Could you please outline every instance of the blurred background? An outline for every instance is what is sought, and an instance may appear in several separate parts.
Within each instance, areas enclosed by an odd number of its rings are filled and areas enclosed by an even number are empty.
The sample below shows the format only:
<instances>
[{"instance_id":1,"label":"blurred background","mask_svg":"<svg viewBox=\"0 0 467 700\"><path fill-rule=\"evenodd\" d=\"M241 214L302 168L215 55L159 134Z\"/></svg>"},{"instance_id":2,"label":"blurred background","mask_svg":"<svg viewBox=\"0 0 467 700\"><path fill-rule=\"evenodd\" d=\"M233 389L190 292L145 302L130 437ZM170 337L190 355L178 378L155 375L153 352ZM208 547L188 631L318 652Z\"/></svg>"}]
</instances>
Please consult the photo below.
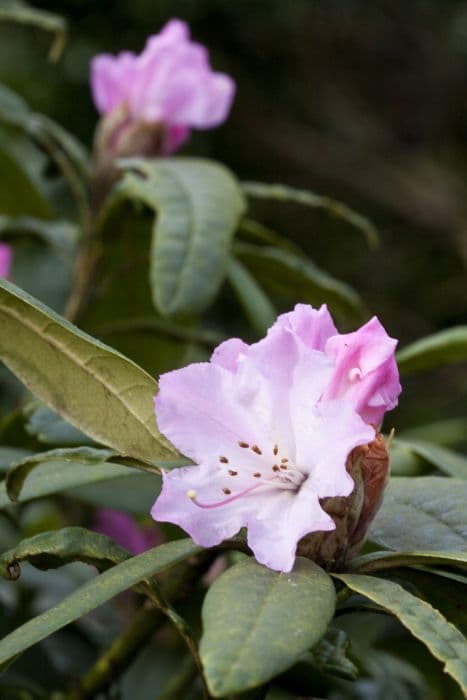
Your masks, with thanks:
<instances>
[{"instance_id":1,"label":"blurred background","mask_svg":"<svg viewBox=\"0 0 467 700\"><path fill-rule=\"evenodd\" d=\"M299 243L318 265L351 284L361 293L370 312L378 314L391 335L406 343L432 332L467 321L467 186L467 3L459 0L368 1L356 0L236 0L54 0L33 3L35 7L63 14L69 23L69 41L57 65L46 60L50 37L40 31L11 24L0 24L0 80L22 94L33 108L54 118L90 146L97 116L91 101L88 79L90 58L101 51L141 50L148 35L157 32L167 20L175 16L190 22L194 38L210 47L213 67L231 74L239 84L234 109L227 123L216 131L197 133L181 153L202 155L223 161L243 179L282 182L339 198L373 220L382 236L379 248L371 251L359 233L324 214L290 205L257 202L257 215L263 222ZM392 414L393 424L416 425L443 416L465 414L467 374L463 365L408 379L398 415Z\"/></svg>"}]
</instances>

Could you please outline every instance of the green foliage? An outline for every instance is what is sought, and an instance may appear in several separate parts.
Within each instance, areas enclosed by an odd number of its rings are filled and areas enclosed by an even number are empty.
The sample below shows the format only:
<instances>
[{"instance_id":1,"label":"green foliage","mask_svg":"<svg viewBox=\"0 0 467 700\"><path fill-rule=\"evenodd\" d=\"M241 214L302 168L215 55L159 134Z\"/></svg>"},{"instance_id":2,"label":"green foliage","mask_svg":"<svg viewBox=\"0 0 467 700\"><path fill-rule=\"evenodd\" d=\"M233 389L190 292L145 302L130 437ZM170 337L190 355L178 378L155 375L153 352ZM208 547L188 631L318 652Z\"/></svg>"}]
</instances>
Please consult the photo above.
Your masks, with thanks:
<instances>
[{"instance_id":1,"label":"green foliage","mask_svg":"<svg viewBox=\"0 0 467 700\"><path fill-rule=\"evenodd\" d=\"M117 482L122 485L125 492L139 503L138 512L146 513L159 489L159 480L157 476L140 472L122 465L109 462L108 458L115 454L114 451L82 447L71 449L58 449L28 456L10 464L10 470L5 481L0 484L0 509L10 504L12 496L17 503L24 503L34 499L72 490L75 497L88 501L88 497L82 487L110 482L112 486L110 501L105 502L105 498L100 498L102 505L110 506L117 494L114 490ZM77 487L82 489L76 493ZM134 511L133 506L128 509ZM147 497L141 498L145 493Z\"/></svg>"},{"instance_id":2,"label":"green foliage","mask_svg":"<svg viewBox=\"0 0 467 700\"><path fill-rule=\"evenodd\" d=\"M242 562L232 567L213 583L205 599L202 612L204 630L200 645L200 653L209 689L214 697L224 697L256 687L292 665L308 649L315 645L324 634L334 612L335 598L334 587L328 575L312 562L299 557L291 574L279 574L250 561Z\"/></svg>"},{"instance_id":3,"label":"green foliage","mask_svg":"<svg viewBox=\"0 0 467 700\"><path fill-rule=\"evenodd\" d=\"M269 298L265 293L245 266L238 260L231 258L228 267L228 279L244 310L246 315L254 329L261 335L265 334L276 318L276 312Z\"/></svg>"},{"instance_id":4,"label":"green foliage","mask_svg":"<svg viewBox=\"0 0 467 700\"><path fill-rule=\"evenodd\" d=\"M408 374L428 370L443 365L467 359L467 326L459 326L442 331L421 339L402 349L397 356L398 365L401 372Z\"/></svg>"},{"instance_id":5,"label":"green foliage","mask_svg":"<svg viewBox=\"0 0 467 700\"><path fill-rule=\"evenodd\" d=\"M154 418L152 401L158 385L153 379L128 359L82 332L24 293L13 285L3 281L0 285L0 356L8 367L42 400L76 426L98 441L109 445L124 454L149 462L174 455L174 450L158 432ZM125 424L124 434L119 428Z\"/></svg>"},{"instance_id":6,"label":"green foliage","mask_svg":"<svg viewBox=\"0 0 467 700\"><path fill-rule=\"evenodd\" d=\"M370 529L369 538L374 542L384 547L403 552L418 550L465 551L467 536L467 514L465 508L467 493L467 484L465 480L436 477L422 477L410 478L396 477L391 480L386 490L383 504Z\"/></svg>"},{"instance_id":7,"label":"green foliage","mask_svg":"<svg viewBox=\"0 0 467 700\"><path fill-rule=\"evenodd\" d=\"M66 23L61 16L47 11L35 9L22 0L2 0L2 4L0 8L0 21L5 21L14 22L39 28L53 34L54 39L49 51L49 58L54 61L58 60L63 51L66 38Z\"/></svg>"},{"instance_id":8,"label":"green foliage","mask_svg":"<svg viewBox=\"0 0 467 700\"><path fill-rule=\"evenodd\" d=\"M245 191L250 197L264 198L292 202L308 207L325 210L331 217L340 219L359 230L364 234L370 247L375 247L378 243L378 234L372 223L366 218L341 202L325 196L319 195L313 192L307 190L297 189L280 184L274 184L270 185L258 182L246 182L242 184Z\"/></svg>"},{"instance_id":9,"label":"green foliage","mask_svg":"<svg viewBox=\"0 0 467 700\"><path fill-rule=\"evenodd\" d=\"M463 691L467 693L467 645L465 639L457 629L451 624L435 609L426 602L407 592L399 585L390 581L356 574L336 574L334 575L352 590L366 597L391 613L417 638L427 646L432 654L444 664L446 672L450 674L459 684Z\"/></svg>"},{"instance_id":10,"label":"green foliage","mask_svg":"<svg viewBox=\"0 0 467 700\"><path fill-rule=\"evenodd\" d=\"M440 470L442 472L458 479L467 479L467 457L461 454L442 446L427 441L417 440L412 440L405 438L399 439L393 442L402 449L412 453L426 462Z\"/></svg>"},{"instance_id":11,"label":"green foliage","mask_svg":"<svg viewBox=\"0 0 467 700\"><path fill-rule=\"evenodd\" d=\"M104 571L111 567L124 561L130 557L129 552L117 545L109 537L78 527L70 527L51 532L43 532L31 538L22 541L14 548L2 554L0 558L0 573L5 579L14 580L20 576L20 563L26 561L38 569L45 570L59 567L72 562L80 561L95 567L100 571Z\"/></svg>"},{"instance_id":12,"label":"green foliage","mask_svg":"<svg viewBox=\"0 0 467 700\"><path fill-rule=\"evenodd\" d=\"M51 609L27 622L0 641L0 665L9 661L25 650L63 627L93 610L118 594L160 572L177 564L200 550L192 541L184 539L157 547L121 563L86 583Z\"/></svg>"},{"instance_id":13,"label":"green foliage","mask_svg":"<svg viewBox=\"0 0 467 700\"><path fill-rule=\"evenodd\" d=\"M304 256L290 251L268 246L257 246L249 244L240 243L235 246L235 252L238 257L258 279L266 290L282 299L297 300L316 306L327 303L331 311L341 318L360 319L363 314L363 307L362 302L358 295L352 288L321 270L311 261Z\"/></svg>"},{"instance_id":14,"label":"green foliage","mask_svg":"<svg viewBox=\"0 0 467 700\"><path fill-rule=\"evenodd\" d=\"M231 240L245 209L243 197L233 175L221 165L204 160L176 158L151 161L137 160L121 161L125 174L115 193L112 201L116 202L123 197L142 203L154 212L155 219L151 249L150 277L154 304L163 316L186 315L201 312L212 302L222 283L227 269L228 256Z\"/></svg>"}]
</instances>

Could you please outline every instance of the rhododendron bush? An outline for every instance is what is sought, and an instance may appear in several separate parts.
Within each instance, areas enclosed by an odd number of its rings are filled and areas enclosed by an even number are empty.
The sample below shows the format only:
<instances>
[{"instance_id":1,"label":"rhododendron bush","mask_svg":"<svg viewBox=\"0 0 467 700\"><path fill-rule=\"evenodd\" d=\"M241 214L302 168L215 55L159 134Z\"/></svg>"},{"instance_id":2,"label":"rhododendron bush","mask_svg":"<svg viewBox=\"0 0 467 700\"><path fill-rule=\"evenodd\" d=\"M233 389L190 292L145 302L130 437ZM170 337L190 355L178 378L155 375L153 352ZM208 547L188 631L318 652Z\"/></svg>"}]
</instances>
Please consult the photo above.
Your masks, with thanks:
<instances>
[{"instance_id":1,"label":"rhododendron bush","mask_svg":"<svg viewBox=\"0 0 467 700\"><path fill-rule=\"evenodd\" d=\"M352 272L359 258L390 246L366 217L329 196L275 182L255 182L208 154L208 131L224 129L242 86L241 76L231 76L181 19L170 19L142 41L143 48L89 56L89 99L94 102L94 136L85 146L63 124L35 110L13 85L0 84L0 318L0 450L1 698L76 700L101 697L144 700L220 698L461 699L467 691L466 594L467 540L467 457L455 446L465 440L466 417L409 415L422 383L409 376L467 360L467 326L446 327L398 347L399 325L368 293L365 298L333 273L359 280ZM346 231L355 253L339 251L336 271L319 269L292 230L277 231L273 220L293 202L320 237L318 222ZM0 8L0 19L24 32L53 33L52 59L64 52L64 19L14 1ZM447 378L445 392L464 391L465 377L455 386ZM370 279L386 274L370 263Z\"/></svg>"}]
</instances>

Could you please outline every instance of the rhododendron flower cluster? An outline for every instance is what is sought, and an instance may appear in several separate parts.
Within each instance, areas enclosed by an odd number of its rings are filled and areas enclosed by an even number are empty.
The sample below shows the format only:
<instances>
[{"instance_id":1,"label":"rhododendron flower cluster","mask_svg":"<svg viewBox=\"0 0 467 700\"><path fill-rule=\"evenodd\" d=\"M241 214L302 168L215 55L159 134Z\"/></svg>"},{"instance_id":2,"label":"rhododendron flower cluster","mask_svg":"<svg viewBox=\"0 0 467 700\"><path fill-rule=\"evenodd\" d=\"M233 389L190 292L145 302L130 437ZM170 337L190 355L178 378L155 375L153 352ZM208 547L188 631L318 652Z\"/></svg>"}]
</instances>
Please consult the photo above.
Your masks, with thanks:
<instances>
[{"instance_id":1,"label":"rhododendron flower cluster","mask_svg":"<svg viewBox=\"0 0 467 700\"><path fill-rule=\"evenodd\" d=\"M8 244L0 243L0 277L8 277L10 272L12 260L12 253L11 248Z\"/></svg>"},{"instance_id":2,"label":"rhododendron flower cluster","mask_svg":"<svg viewBox=\"0 0 467 700\"><path fill-rule=\"evenodd\" d=\"M207 50L201 45L191 41L188 25L178 20L172 20L167 23L160 33L149 38L141 55L126 51L117 55L101 54L93 59L91 67L91 84L94 101L100 113L106 116L120 109L124 112L115 122L114 137L121 138L126 128L135 122L157 124L163 127L162 153L172 153L189 137L191 128L208 129L220 125L228 115L235 91L235 83L228 75L212 71Z\"/></svg>"},{"instance_id":3,"label":"rhododendron flower cluster","mask_svg":"<svg viewBox=\"0 0 467 700\"><path fill-rule=\"evenodd\" d=\"M346 467L347 458L354 448L371 443L386 411L395 407L400 388L394 354L397 342L388 336L376 317L354 333L339 334L325 305L318 310L306 305L297 305L294 310L279 317L264 339L249 346L238 338L225 341L215 350L209 363L199 363L162 375L155 404L159 428L174 445L198 465L163 473L163 489L152 510L153 519L175 523L188 532L196 542L204 546L213 546L247 528L248 543L257 560L271 568L287 572L293 567L298 542L309 533L335 530L335 522L322 506L321 499L350 496L355 484Z\"/></svg>"}]
</instances>

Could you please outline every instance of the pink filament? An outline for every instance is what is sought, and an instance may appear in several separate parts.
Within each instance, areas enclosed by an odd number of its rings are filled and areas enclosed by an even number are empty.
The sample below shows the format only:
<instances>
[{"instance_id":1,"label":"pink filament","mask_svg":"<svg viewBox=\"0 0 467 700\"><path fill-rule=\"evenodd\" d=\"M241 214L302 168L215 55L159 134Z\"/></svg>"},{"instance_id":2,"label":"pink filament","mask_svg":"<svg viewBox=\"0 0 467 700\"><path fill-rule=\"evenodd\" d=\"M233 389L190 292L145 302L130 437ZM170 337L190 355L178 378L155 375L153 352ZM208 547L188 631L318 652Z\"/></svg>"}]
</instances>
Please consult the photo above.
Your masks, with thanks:
<instances>
[{"instance_id":1,"label":"pink filament","mask_svg":"<svg viewBox=\"0 0 467 700\"><path fill-rule=\"evenodd\" d=\"M233 495L221 501L216 502L208 504L206 503L202 503L196 500L196 495L194 498L190 498L195 505L201 508L209 509L218 507L223 506L235 501L262 486L265 486L261 482L248 488L243 491Z\"/></svg>"}]
</instances>

